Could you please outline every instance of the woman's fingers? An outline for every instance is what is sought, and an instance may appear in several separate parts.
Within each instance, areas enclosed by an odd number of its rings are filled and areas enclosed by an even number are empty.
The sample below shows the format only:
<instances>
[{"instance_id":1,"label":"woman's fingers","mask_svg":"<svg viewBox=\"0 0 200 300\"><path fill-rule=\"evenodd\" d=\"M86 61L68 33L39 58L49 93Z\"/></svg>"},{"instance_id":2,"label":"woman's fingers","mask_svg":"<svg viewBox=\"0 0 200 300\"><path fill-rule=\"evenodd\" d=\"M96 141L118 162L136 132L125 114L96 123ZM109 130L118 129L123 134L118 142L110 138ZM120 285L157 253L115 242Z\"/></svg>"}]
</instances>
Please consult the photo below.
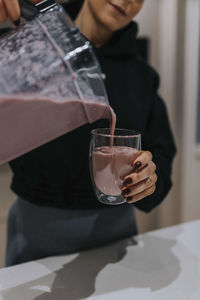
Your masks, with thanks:
<instances>
[{"instance_id":1,"label":"woman's fingers","mask_svg":"<svg viewBox=\"0 0 200 300\"><path fill-rule=\"evenodd\" d=\"M20 17L20 8L19 4L17 0L3 0L4 5L5 8L8 16L11 20L12 21L17 21ZM2 0L0 0L1 2Z\"/></svg>"},{"instance_id":2,"label":"woman's fingers","mask_svg":"<svg viewBox=\"0 0 200 300\"><path fill-rule=\"evenodd\" d=\"M133 203L138 201L148 196L149 196L154 193L156 189L156 185L154 183L154 185L147 189L133 196L131 196L127 197L127 202L129 203Z\"/></svg>"},{"instance_id":3,"label":"woman's fingers","mask_svg":"<svg viewBox=\"0 0 200 300\"><path fill-rule=\"evenodd\" d=\"M139 171L132 173L128 175L124 178L124 186L126 187L128 186L137 184L139 182L144 180L153 174L156 170L156 166L153 161L149 161L147 165L146 163L146 167L145 167Z\"/></svg>"},{"instance_id":4,"label":"woman's fingers","mask_svg":"<svg viewBox=\"0 0 200 300\"><path fill-rule=\"evenodd\" d=\"M152 156L151 152L147 151L140 151L139 155L137 157L134 162L133 171L132 173L128 175L124 178L124 182L122 190L122 195L126 198L129 203L135 202L155 192L156 186L157 176L155 172L156 170L156 166L152 160Z\"/></svg>"},{"instance_id":5,"label":"woman's fingers","mask_svg":"<svg viewBox=\"0 0 200 300\"><path fill-rule=\"evenodd\" d=\"M7 18L11 18L9 19L14 22L19 20L20 18L20 7L18 1L19 0L0 0L0 22L3 22L7 20ZM42 1L41 0L32 0L33 3L37 3Z\"/></svg>"},{"instance_id":6,"label":"woman's fingers","mask_svg":"<svg viewBox=\"0 0 200 300\"><path fill-rule=\"evenodd\" d=\"M140 151L138 156L137 157L134 162L133 168L133 172L137 172L137 171L142 169L143 168L152 160L152 156L151 152L147 151Z\"/></svg>"},{"instance_id":7,"label":"woman's fingers","mask_svg":"<svg viewBox=\"0 0 200 300\"><path fill-rule=\"evenodd\" d=\"M128 197L133 196L142 192L149 189L150 188L155 185L156 181L157 181L157 177L156 173L154 173L152 174L136 184L132 185L127 187L122 190L122 195L127 198Z\"/></svg>"},{"instance_id":8,"label":"woman's fingers","mask_svg":"<svg viewBox=\"0 0 200 300\"><path fill-rule=\"evenodd\" d=\"M8 16L7 17L7 12L3 2L3 0L0 0L0 22L4 22L6 20Z\"/></svg>"}]
</instances>

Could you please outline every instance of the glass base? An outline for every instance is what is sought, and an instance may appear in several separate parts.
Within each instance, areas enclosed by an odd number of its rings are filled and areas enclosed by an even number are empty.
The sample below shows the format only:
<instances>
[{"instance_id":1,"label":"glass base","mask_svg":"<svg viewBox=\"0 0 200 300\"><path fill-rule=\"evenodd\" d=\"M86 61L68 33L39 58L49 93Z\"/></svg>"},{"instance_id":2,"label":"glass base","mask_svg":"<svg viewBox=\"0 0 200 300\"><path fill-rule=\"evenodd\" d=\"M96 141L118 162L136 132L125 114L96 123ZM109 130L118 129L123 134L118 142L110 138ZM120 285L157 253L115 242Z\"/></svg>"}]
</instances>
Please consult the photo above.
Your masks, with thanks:
<instances>
[{"instance_id":1,"label":"glass base","mask_svg":"<svg viewBox=\"0 0 200 300\"><path fill-rule=\"evenodd\" d=\"M121 195L116 196L106 195L101 192L99 192L97 197L100 202L105 204L112 205L118 205L122 204L126 202L126 199Z\"/></svg>"}]
</instances>

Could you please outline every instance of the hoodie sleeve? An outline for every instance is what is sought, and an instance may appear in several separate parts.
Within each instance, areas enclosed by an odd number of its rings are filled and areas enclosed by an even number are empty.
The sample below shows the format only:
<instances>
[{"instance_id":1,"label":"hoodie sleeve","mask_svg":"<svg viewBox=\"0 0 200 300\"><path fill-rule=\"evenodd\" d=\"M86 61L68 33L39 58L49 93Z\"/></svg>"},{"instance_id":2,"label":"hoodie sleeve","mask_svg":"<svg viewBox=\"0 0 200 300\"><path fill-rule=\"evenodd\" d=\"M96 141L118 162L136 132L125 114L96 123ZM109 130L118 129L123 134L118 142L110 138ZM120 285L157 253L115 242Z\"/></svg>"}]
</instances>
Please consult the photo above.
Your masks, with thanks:
<instances>
[{"instance_id":1,"label":"hoodie sleeve","mask_svg":"<svg viewBox=\"0 0 200 300\"><path fill-rule=\"evenodd\" d=\"M152 153L153 157L153 161L156 165L157 168L156 171L158 178L156 185L156 191L151 195L135 203L134 202L134 206L145 212L149 212L156 206L162 202L165 197L168 193L172 185L172 181L171 179L173 158L174 158L176 152L176 148L173 136L169 122L166 107L164 102L157 93L152 98L152 106L151 111L144 136L143 137L142 146L143 150L148 150ZM157 91L159 83L159 79L156 74L156 91Z\"/></svg>"}]
</instances>

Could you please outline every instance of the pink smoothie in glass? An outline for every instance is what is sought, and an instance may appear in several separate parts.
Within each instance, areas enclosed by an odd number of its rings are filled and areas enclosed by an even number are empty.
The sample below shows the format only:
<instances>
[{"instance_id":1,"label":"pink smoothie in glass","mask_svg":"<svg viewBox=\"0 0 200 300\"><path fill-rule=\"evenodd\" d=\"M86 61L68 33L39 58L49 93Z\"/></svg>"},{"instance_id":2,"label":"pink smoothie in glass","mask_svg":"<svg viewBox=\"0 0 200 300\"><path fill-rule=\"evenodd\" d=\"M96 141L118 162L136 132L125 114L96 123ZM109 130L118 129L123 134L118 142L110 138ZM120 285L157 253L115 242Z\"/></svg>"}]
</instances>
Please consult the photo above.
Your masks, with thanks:
<instances>
[{"instance_id":1,"label":"pink smoothie in glass","mask_svg":"<svg viewBox=\"0 0 200 300\"><path fill-rule=\"evenodd\" d=\"M120 187L122 187L123 181L125 176L131 173L133 167L132 165L134 161L137 150L133 148L124 146L114 146L110 147L106 146L104 147L100 147L93 150L92 156L92 160L93 176L96 187L103 193L107 195L116 196L121 195L121 191Z\"/></svg>"}]
</instances>

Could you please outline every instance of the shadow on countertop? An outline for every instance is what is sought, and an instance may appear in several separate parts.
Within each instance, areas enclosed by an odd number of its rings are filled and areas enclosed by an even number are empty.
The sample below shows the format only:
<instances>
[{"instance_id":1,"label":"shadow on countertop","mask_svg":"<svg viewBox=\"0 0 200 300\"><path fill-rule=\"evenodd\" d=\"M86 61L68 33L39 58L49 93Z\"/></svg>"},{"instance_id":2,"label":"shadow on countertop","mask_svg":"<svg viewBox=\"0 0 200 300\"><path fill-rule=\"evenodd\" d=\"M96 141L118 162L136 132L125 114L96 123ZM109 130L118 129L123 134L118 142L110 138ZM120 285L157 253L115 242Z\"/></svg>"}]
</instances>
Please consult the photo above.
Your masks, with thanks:
<instances>
[{"instance_id":1,"label":"shadow on countertop","mask_svg":"<svg viewBox=\"0 0 200 300\"><path fill-rule=\"evenodd\" d=\"M29 300L73 300L84 299L94 295L100 295L130 288L147 288L153 291L161 290L169 285L178 278L181 271L180 261L173 252L173 248L176 244L176 241L152 235L144 235L139 238L138 244L132 239L125 239L103 247L81 252L73 259L69 262L63 265L61 269L54 271L50 274L6 291L3 295L3 300L20 300L24 299ZM194 261L197 265L197 258L182 245L182 250L189 259ZM193 293L196 286L196 282L194 279L194 284L187 288L187 292ZM198 268L194 271L186 276L197 278ZM47 268L51 270L48 263L41 262ZM182 232L176 232L177 235Z\"/></svg>"}]
</instances>

